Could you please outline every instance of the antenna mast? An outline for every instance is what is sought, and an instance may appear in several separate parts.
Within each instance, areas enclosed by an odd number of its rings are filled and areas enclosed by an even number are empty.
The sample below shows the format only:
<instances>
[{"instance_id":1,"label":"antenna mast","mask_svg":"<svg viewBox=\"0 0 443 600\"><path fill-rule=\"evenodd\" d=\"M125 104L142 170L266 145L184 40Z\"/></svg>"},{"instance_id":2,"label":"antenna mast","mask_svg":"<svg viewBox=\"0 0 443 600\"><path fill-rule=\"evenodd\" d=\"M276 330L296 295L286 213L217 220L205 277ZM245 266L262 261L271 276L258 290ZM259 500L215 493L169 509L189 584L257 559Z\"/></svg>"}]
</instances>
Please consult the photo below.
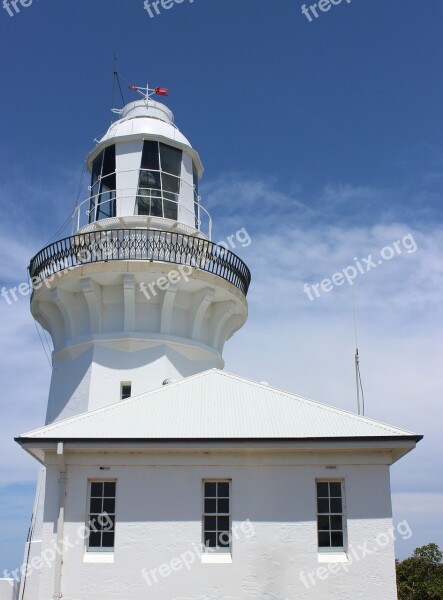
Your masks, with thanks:
<instances>
[{"instance_id":1,"label":"antenna mast","mask_svg":"<svg viewBox=\"0 0 443 600\"><path fill-rule=\"evenodd\" d=\"M353 311L354 321L355 343L356 347L355 358L356 389L357 405L357 411L359 415L364 415L365 410L364 405L364 398L359 365L359 355L358 344L357 329L356 310L355 287L353 287ZM360 402L360 389L361 391L361 398L362 402Z\"/></svg>"}]
</instances>

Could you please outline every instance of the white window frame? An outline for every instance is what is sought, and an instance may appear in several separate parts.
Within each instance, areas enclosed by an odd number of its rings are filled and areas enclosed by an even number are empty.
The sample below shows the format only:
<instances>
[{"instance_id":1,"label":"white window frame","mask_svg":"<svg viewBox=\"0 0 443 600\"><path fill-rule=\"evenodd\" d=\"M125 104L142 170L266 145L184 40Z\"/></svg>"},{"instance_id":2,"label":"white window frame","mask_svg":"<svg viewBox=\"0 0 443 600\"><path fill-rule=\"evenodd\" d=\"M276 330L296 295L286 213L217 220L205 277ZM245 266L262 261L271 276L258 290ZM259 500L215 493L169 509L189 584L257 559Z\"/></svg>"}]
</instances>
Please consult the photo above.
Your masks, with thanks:
<instances>
[{"instance_id":1,"label":"white window frame","mask_svg":"<svg viewBox=\"0 0 443 600\"><path fill-rule=\"evenodd\" d=\"M115 494L114 498L115 502L115 512L109 515L114 517L114 544L112 547L94 546L89 546L89 533L85 539L85 549L86 553L94 553L113 554L115 550L116 538L116 530L117 498L117 479L113 478L101 478L89 478L87 483L88 487L87 494L86 529L89 532L89 527L91 520L91 503L92 483L115 483Z\"/></svg>"},{"instance_id":2,"label":"white window frame","mask_svg":"<svg viewBox=\"0 0 443 600\"><path fill-rule=\"evenodd\" d=\"M315 510L316 517L315 521L317 550L319 554L338 554L346 552L347 544L348 546L347 529L346 504L346 495L345 480L344 478L324 477L319 477L315 479L315 504L316 512ZM331 513L318 513L318 504L317 483L341 483L342 517L343 546L335 546L323 547L319 546L318 539L319 530L318 525L318 516L331 516Z\"/></svg>"},{"instance_id":3,"label":"white window frame","mask_svg":"<svg viewBox=\"0 0 443 600\"><path fill-rule=\"evenodd\" d=\"M228 478L203 478L202 481L201 493L202 503L201 509L202 515L202 523L201 540L204 555L221 554L227 555L232 553L232 545L233 541L232 530L232 479ZM229 513L205 513L205 483L227 483L229 486ZM228 516L229 520L229 531L230 541L228 546L207 547L205 537L205 516L211 517Z\"/></svg>"}]
</instances>

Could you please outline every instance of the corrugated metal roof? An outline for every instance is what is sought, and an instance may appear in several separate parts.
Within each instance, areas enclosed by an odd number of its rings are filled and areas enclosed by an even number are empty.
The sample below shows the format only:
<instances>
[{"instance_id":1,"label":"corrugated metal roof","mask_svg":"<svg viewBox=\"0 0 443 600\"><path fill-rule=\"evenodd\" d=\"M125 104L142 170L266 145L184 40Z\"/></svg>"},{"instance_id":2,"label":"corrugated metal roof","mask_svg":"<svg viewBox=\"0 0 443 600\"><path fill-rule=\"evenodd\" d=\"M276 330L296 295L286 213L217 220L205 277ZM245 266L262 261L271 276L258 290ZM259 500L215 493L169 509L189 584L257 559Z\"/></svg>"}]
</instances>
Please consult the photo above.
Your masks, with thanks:
<instances>
[{"instance_id":1,"label":"corrugated metal roof","mask_svg":"<svg viewBox=\"0 0 443 600\"><path fill-rule=\"evenodd\" d=\"M415 434L382 423L322 404L252 381L215 369L213 369L106 407L55 423L22 435L21 438L66 440L73 439L148 439L222 439L335 438L415 436Z\"/></svg>"}]
</instances>

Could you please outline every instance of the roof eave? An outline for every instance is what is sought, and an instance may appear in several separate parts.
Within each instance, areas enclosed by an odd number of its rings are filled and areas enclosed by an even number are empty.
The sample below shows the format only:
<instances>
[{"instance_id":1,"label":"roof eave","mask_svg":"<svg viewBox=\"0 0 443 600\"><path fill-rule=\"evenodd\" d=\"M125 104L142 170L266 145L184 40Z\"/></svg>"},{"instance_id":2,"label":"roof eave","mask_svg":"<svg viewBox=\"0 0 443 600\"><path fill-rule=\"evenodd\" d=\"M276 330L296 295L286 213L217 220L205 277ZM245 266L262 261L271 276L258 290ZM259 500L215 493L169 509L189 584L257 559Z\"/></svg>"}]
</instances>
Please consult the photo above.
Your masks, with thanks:
<instances>
[{"instance_id":1,"label":"roof eave","mask_svg":"<svg viewBox=\"0 0 443 600\"><path fill-rule=\"evenodd\" d=\"M323 450L334 448L339 450L356 449L373 449L388 448L395 451L399 458L414 448L417 443L423 439L422 435L401 435L397 436L370 436L297 438L157 438L65 438L61 437L53 438L34 438L16 437L15 441L27 451L51 447L62 441L68 446L80 449L103 447L111 447L117 449L121 449L125 447L164 447L168 445L175 447L199 448L208 446L235 449L261 449L277 449L282 448L299 450L316 448Z\"/></svg>"}]
</instances>

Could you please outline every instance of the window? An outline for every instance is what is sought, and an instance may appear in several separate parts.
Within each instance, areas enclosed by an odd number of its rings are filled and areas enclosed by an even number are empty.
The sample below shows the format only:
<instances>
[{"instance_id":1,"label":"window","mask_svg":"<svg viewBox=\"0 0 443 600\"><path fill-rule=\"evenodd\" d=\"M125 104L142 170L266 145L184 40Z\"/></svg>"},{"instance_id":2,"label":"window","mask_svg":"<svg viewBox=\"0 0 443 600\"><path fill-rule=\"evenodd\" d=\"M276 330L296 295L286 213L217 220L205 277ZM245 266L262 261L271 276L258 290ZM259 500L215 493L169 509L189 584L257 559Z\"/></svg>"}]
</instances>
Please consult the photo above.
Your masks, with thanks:
<instances>
[{"instance_id":1,"label":"window","mask_svg":"<svg viewBox=\"0 0 443 600\"><path fill-rule=\"evenodd\" d=\"M112 551L114 547L115 531L115 515L116 485L116 481L90 481L89 507L88 522L87 526L89 530L88 543L88 551Z\"/></svg>"},{"instance_id":2,"label":"window","mask_svg":"<svg viewBox=\"0 0 443 600\"><path fill-rule=\"evenodd\" d=\"M178 216L178 204L181 182L182 151L178 149L156 141L144 141L137 198L137 215L156 216L176 220Z\"/></svg>"},{"instance_id":3,"label":"window","mask_svg":"<svg viewBox=\"0 0 443 600\"><path fill-rule=\"evenodd\" d=\"M89 223L106 218L115 217L116 213L116 168L115 145L111 145L104 149L95 159L92 166L92 172L89 213Z\"/></svg>"},{"instance_id":4,"label":"window","mask_svg":"<svg viewBox=\"0 0 443 600\"><path fill-rule=\"evenodd\" d=\"M343 484L339 481L317 481L317 517L318 539L318 545L320 549L333 548L343 548L344 544L344 523L343 500Z\"/></svg>"},{"instance_id":5,"label":"window","mask_svg":"<svg viewBox=\"0 0 443 600\"><path fill-rule=\"evenodd\" d=\"M121 399L123 400L128 398L131 397L132 388L132 384L129 382L122 382L121 385Z\"/></svg>"},{"instance_id":6,"label":"window","mask_svg":"<svg viewBox=\"0 0 443 600\"><path fill-rule=\"evenodd\" d=\"M231 526L230 503L230 480L224 480L222 481L203 481L204 504L203 513L203 543L205 547L222 551L229 551L231 544Z\"/></svg>"}]
</instances>

